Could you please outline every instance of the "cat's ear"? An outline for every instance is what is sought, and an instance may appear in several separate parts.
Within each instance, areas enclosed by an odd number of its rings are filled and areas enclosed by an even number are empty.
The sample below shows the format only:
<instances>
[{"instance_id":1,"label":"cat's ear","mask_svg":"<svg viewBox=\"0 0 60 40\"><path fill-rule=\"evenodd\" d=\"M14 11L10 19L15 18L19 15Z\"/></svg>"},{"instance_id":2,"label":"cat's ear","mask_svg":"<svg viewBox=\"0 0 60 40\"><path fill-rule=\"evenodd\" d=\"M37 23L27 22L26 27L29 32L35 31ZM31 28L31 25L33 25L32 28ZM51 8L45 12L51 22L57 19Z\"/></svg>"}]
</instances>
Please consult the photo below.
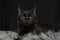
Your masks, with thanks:
<instances>
[{"instance_id":1,"label":"cat's ear","mask_svg":"<svg viewBox=\"0 0 60 40\"><path fill-rule=\"evenodd\" d=\"M33 9L33 15L36 16L36 6L34 6Z\"/></svg>"},{"instance_id":2,"label":"cat's ear","mask_svg":"<svg viewBox=\"0 0 60 40\"><path fill-rule=\"evenodd\" d=\"M22 15L21 14L21 9L18 5L18 16Z\"/></svg>"}]
</instances>

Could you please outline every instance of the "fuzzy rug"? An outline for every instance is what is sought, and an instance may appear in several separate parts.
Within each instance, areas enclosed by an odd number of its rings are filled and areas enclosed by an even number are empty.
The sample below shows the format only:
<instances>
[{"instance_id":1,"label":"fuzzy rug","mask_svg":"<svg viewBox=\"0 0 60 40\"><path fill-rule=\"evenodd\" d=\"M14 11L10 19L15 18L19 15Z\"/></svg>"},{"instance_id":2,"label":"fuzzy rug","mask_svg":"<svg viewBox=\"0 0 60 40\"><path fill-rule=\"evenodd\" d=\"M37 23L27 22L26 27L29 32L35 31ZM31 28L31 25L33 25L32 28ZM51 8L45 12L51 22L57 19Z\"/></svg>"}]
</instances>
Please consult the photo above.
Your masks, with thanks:
<instances>
[{"instance_id":1,"label":"fuzzy rug","mask_svg":"<svg viewBox=\"0 0 60 40\"><path fill-rule=\"evenodd\" d=\"M18 36L19 35L15 32L9 31L0 31L0 40L13 40L17 38Z\"/></svg>"},{"instance_id":2,"label":"fuzzy rug","mask_svg":"<svg viewBox=\"0 0 60 40\"><path fill-rule=\"evenodd\" d=\"M23 40L60 40L60 32L55 32L57 33L49 31L45 33L41 32L39 35L31 33L26 34L20 38Z\"/></svg>"},{"instance_id":3,"label":"fuzzy rug","mask_svg":"<svg viewBox=\"0 0 60 40\"><path fill-rule=\"evenodd\" d=\"M39 35L29 32L31 33L25 34L26 35L19 37L21 38L16 40L60 40L60 32L55 32L49 31L45 33L41 32ZM0 31L0 40L13 40L17 38L18 38L18 33L10 31Z\"/></svg>"}]
</instances>

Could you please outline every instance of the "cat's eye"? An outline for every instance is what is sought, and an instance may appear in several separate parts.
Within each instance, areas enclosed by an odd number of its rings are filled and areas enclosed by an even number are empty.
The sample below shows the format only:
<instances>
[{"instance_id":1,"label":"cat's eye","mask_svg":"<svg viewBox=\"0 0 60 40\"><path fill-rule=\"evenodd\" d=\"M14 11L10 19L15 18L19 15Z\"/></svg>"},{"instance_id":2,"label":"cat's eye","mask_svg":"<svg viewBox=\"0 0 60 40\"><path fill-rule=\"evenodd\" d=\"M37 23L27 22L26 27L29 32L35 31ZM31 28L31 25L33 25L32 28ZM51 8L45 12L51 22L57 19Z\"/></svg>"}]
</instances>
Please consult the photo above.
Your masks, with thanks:
<instances>
[{"instance_id":1,"label":"cat's eye","mask_svg":"<svg viewBox=\"0 0 60 40\"><path fill-rule=\"evenodd\" d=\"M31 18L33 17L28 17Z\"/></svg>"},{"instance_id":2,"label":"cat's eye","mask_svg":"<svg viewBox=\"0 0 60 40\"><path fill-rule=\"evenodd\" d=\"M24 18L26 17L21 17Z\"/></svg>"}]
</instances>

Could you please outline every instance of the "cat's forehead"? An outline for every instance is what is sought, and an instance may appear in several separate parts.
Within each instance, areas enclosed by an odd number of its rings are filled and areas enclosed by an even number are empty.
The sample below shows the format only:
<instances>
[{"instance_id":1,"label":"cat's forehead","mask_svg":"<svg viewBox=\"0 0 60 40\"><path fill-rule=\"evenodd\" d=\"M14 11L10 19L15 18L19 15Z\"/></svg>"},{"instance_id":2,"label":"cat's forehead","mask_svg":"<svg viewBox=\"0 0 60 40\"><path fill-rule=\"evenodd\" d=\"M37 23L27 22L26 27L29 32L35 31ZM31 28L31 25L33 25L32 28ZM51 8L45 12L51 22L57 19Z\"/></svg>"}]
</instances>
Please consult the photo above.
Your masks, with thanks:
<instances>
[{"instance_id":1,"label":"cat's forehead","mask_svg":"<svg viewBox=\"0 0 60 40\"><path fill-rule=\"evenodd\" d=\"M21 13L24 14L29 15L33 14L32 11L33 10L26 10L25 12L25 10Z\"/></svg>"}]
</instances>

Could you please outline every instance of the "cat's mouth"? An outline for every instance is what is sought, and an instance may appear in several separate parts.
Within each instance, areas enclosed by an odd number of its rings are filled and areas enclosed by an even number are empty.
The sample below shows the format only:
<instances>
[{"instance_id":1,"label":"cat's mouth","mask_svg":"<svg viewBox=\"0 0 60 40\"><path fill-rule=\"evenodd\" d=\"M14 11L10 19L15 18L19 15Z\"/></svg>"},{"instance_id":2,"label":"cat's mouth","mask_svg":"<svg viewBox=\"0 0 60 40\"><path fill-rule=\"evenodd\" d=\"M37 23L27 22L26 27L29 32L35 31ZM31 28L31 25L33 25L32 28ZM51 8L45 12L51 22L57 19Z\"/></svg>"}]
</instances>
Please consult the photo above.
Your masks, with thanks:
<instances>
[{"instance_id":1,"label":"cat's mouth","mask_svg":"<svg viewBox=\"0 0 60 40\"><path fill-rule=\"evenodd\" d=\"M24 23L27 25L31 24L31 22L28 22L28 21Z\"/></svg>"},{"instance_id":2,"label":"cat's mouth","mask_svg":"<svg viewBox=\"0 0 60 40\"><path fill-rule=\"evenodd\" d=\"M27 21L26 24L29 24Z\"/></svg>"},{"instance_id":3,"label":"cat's mouth","mask_svg":"<svg viewBox=\"0 0 60 40\"><path fill-rule=\"evenodd\" d=\"M26 22L26 24L30 24L30 22Z\"/></svg>"}]
</instances>

